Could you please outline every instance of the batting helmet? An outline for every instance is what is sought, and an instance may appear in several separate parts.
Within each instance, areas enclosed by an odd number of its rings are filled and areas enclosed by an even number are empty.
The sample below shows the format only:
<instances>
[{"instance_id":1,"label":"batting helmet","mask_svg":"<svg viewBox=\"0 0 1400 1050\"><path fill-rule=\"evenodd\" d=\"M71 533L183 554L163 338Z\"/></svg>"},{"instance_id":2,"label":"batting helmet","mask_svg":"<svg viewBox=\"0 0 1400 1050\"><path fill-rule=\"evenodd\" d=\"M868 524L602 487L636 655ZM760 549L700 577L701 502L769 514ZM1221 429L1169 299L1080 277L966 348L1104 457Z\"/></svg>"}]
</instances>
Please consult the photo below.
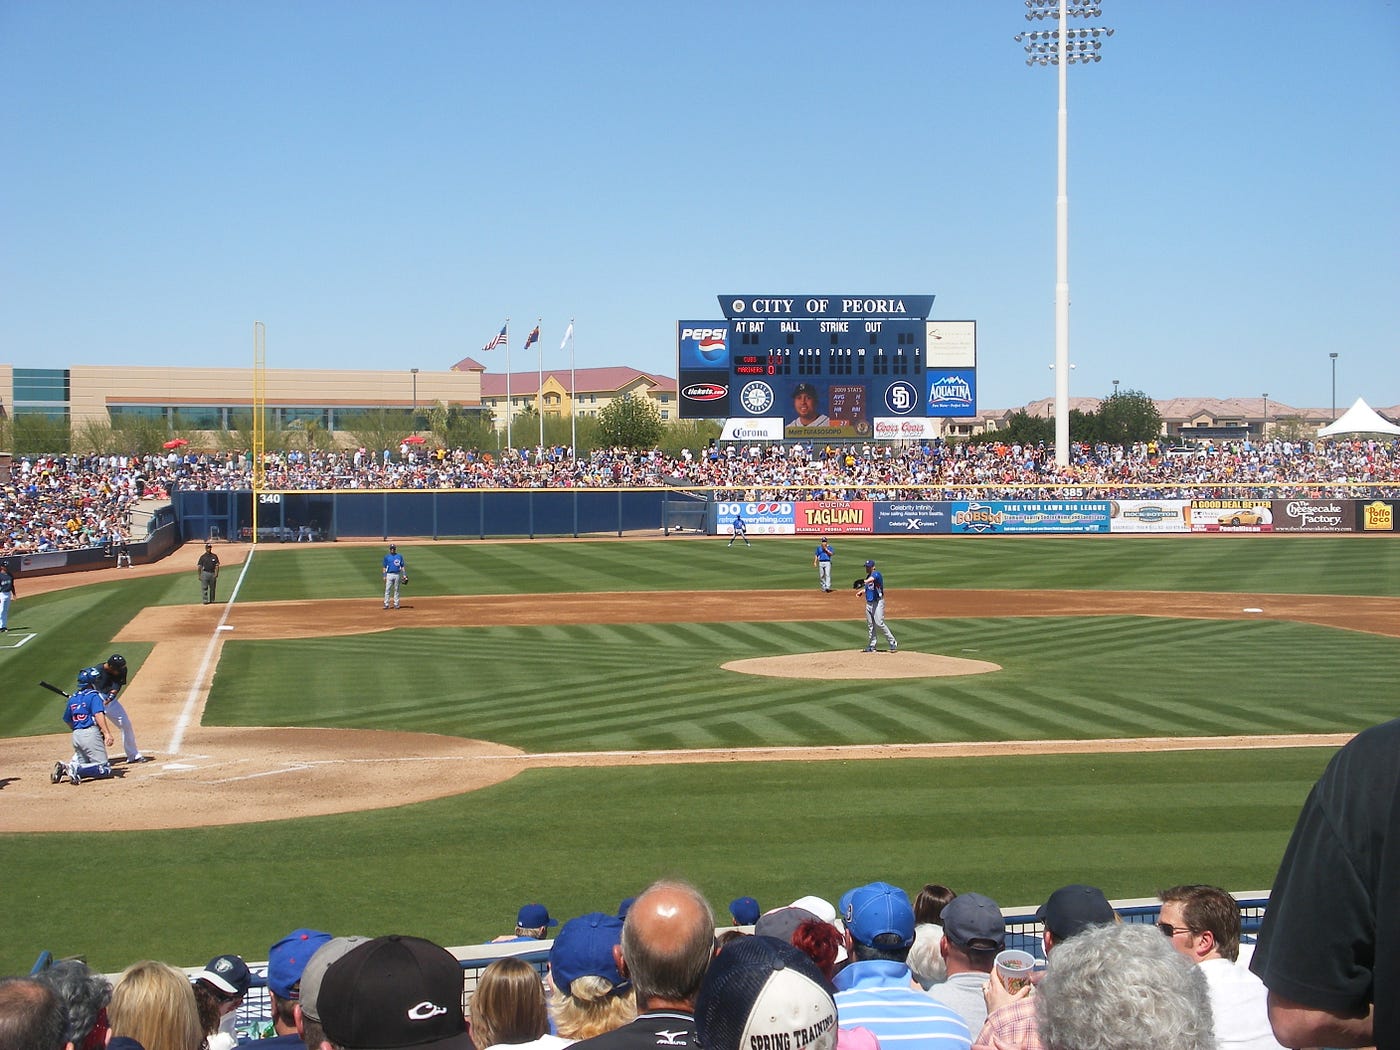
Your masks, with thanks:
<instances>
[{"instance_id":1,"label":"batting helmet","mask_svg":"<svg viewBox=\"0 0 1400 1050\"><path fill-rule=\"evenodd\" d=\"M96 681L99 675L99 670L95 667L88 667L79 671L77 677L77 681L80 686L90 686Z\"/></svg>"},{"instance_id":2,"label":"batting helmet","mask_svg":"<svg viewBox=\"0 0 1400 1050\"><path fill-rule=\"evenodd\" d=\"M114 653L107 659L107 664L111 667L119 670L125 667L127 662L124 656L120 654Z\"/></svg>"}]
</instances>

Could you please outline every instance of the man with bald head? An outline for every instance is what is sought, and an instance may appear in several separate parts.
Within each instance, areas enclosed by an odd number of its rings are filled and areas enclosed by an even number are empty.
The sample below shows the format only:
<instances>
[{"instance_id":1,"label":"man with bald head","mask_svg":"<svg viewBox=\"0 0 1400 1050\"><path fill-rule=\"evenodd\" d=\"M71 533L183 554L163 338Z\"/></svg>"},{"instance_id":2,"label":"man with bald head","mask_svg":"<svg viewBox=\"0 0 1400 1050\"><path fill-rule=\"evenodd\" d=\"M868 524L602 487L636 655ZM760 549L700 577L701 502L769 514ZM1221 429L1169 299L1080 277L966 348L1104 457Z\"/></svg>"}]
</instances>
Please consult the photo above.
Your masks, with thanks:
<instances>
[{"instance_id":1,"label":"man with bald head","mask_svg":"<svg viewBox=\"0 0 1400 1050\"><path fill-rule=\"evenodd\" d=\"M627 910L620 945L613 949L620 975L632 982L639 1014L630 1024L575 1044L579 1050L653 1050L660 1047L696 1047L694 1012L695 999L714 953L714 917L707 900L693 887L683 882L659 881L644 891Z\"/></svg>"}]
</instances>

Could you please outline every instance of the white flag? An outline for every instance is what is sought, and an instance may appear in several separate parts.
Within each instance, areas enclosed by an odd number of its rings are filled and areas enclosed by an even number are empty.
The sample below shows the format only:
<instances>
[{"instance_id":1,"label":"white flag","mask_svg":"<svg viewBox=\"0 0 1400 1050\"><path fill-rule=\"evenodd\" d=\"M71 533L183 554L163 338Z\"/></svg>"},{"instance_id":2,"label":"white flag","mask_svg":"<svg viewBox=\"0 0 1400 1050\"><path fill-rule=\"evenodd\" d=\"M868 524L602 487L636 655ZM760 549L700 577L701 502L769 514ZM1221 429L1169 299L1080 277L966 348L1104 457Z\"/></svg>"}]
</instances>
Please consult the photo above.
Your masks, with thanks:
<instances>
[{"instance_id":1,"label":"white flag","mask_svg":"<svg viewBox=\"0 0 1400 1050\"><path fill-rule=\"evenodd\" d=\"M560 350L565 350L570 340L573 336L573 322L571 321L568 326L561 342Z\"/></svg>"}]
</instances>

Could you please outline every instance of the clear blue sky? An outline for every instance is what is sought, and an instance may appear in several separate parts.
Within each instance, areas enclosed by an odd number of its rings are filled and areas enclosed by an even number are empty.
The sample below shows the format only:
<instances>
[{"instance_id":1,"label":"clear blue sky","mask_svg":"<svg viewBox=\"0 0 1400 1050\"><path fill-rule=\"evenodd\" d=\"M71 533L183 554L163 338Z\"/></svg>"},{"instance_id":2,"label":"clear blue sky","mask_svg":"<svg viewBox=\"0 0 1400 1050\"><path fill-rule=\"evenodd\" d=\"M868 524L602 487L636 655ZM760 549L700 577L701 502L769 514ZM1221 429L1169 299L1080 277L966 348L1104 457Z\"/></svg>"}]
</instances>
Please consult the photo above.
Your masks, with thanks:
<instances>
[{"instance_id":1,"label":"clear blue sky","mask_svg":"<svg viewBox=\"0 0 1400 1050\"><path fill-rule=\"evenodd\" d=\"M1052 394L1056 85L1053 68L1028 68L1012 35L1028 28L1021 0L659 2L378 2L0 0L0 359L19 366L250 364L253 321L265 321L270 367L443 369L470 354L499 371L505 355L477 353L509 316L514 370L533 370L539 358L519 347L540 316L547 366L568 365L559 340L574 317L578 366L622 364L675 376L675 321L718 317L718 293L935 293L934 317L978 321L980 407L1013 407ZM1400 8L1394 1L1104 0L1103 24L1117 28L1099 64L1070 69L1071 394L1103 396L1114 380L1154 396L1269 396L1297 407L1328 407L1334 351L1338 404L1400 405Z\"/></svg>"}]
</instances>

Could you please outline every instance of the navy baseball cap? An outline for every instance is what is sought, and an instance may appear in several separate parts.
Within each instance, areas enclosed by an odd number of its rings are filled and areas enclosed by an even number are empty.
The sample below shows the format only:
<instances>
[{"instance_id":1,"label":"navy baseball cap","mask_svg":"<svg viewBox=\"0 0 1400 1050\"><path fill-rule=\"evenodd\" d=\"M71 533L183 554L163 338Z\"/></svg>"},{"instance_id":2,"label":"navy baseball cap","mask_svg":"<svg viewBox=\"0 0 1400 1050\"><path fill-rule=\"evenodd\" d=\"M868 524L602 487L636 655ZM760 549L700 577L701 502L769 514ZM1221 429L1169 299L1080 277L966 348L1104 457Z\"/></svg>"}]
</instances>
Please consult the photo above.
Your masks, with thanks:
<instances>
[{"instance_id":1,"label":"navy baseball cap","mask_svg":"<svg viewBox=\"0 0 1400 1050\"><path fill-rule=\"evenodd\" d=\"M975 893L965 893L959 895L944 908L941 918L944 933L952 943L963 949L978 951L990 951L1002 949L1005 939L1005 922L999 906L988 897Z\"/></svg>"},{"instance_id":2,"label":"navy baseball cap","mask_svg":"<svg viewBox=\"0 0 1400 1050\"><path fill-rule=\"evenodd\" d=\"M871 568L875 566L876 561L867 559L864 564L866 568Z\"/></svg>"},{"instance_id":3,"label":"navy baseball cap","mask_svg":"<svg viewBox=\"0 0 1400 1050\"><path fill-rule=\"evenodd\" d=\"M1037 911L1036 918L1041 921L1057 941L1063 941L1091 926L1109 924L1117 919L1116 913L1099 888L1081 884L1072 884L1056 890Z\"/></svg>"},{"instance_id":4,"label":"navy baseball cap","mask_svg":"<svg viewBox=\"0 0 1400 1050\"><path fill-rule=\"evenodd\" d=\"M528 929L546 927L554 927L558 925L558 921L551 918L546 907L542 904L532 903L524 906L518 911L517 926Z\"/></svg>"},{"instance_id":5,"label":"navy baseball cap","mask_svg":"<svg viewBox=\"0 0 1400 1050\"><path fill-rule=\"evenodd\" d=\"M753 925L759 917L760 913L759 905L755 898L748 896L743 896L731 901L729 905L729 911L736 925Z\"/></svg>"},{"instance_id":6,"label":"navy baseball cap","mask_svg":"<svg viewBox=\"0 0 1400 1050\"><path fill-rule=\"evenodd\" d=\"M234 997L246 996L251 983L251 974L244 960L236 954L224 954L211 959L204 969L194 975L193 979L205 981L226 995Z\"/></svg>"},{"instance_id":7,"label":"navy baseball cap","mask_svg":"<svg viewBox=\"0 0 1400 1050\"><path fill-rule=\"evenodd\" d=\"M814 397L816 396L816 390L813 384L806 382L800 382L794 389L794 397L804 394Z\"/></svg>"},{"instance_id":8,"label":"navy baseball cap","mask_svg":"<svg viewBox=\"0 0 1400 1050\"><path fill-rule=\"evenodd\" d=\"M901 946L906 948L913 944L915 925L913 909L905 890L880 881L850 890L841 898L840 912L846 927L854 940L869 946L875 946L878 938L898 937Z\"/></svg>"},{"instance_id":9,"label":"navy baseball cap","mask_svg":"<svg viewBox=\"0 0 1400 1050\"><path fill-rule=\"evenodd\" d=\"M294 931L277 942L268 951L267 986L280 1000L295 1000L299 998L299 985L304 970L312 955L323 945L331 940L330 933L302 928Z\"/></svg>"},{"instance_id":10,"label":"navy baseball cap","mask_svg":"<svg viewBox=\"0 0 1400 1050\"><path fill-rule=\"evenodd\" d=\"M587 976L600 977L612 983L615 992L624 991L629 983L619 971L613 950L621 941L623 920L605 913L593 912L567 921L553 940L549 958L550 968L555 988L566 995L573 980Z\"/></svg>"}]
</instances>

